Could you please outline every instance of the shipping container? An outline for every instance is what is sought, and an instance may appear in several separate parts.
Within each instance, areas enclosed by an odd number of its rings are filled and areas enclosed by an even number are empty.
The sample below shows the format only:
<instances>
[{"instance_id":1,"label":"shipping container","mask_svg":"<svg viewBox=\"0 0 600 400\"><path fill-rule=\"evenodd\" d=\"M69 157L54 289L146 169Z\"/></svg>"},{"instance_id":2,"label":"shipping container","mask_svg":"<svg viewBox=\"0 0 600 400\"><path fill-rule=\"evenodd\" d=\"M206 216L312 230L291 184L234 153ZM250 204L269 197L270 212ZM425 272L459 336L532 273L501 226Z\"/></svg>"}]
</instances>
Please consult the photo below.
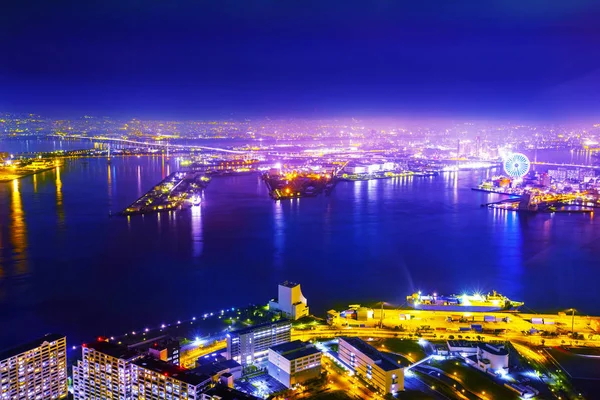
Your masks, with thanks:
<instances>
[{"instance_id":1,"label":"shipping container","mask_svg":"<svg viewBox=\"0 0 600 400\"><path fill-rule=\"evenodd\" d=\"M488 315L484 316L484 321L487 322L494 322L496 321L496 317L494 316L486 316Z\"/></svg>"},{"instance_id":2,"label":"shipping container","mask_svg":"<svg viewBox=\"0 0 600 400\"><path fill-rule=\"evenodd\" d=\"M545 318L543 321L544 324L547 325L554 325L555 323L555 321L553 319Z\"/></svg>"},{"instance_id":3,"label":"shipping container","mask_svg":"<svg viewBox=\"0 0 600 400\"><path fill-rule=\"evenodd\" d=\"M532 324L543 324L543 318L532 318Z\"/></svg>"}]
</instances>

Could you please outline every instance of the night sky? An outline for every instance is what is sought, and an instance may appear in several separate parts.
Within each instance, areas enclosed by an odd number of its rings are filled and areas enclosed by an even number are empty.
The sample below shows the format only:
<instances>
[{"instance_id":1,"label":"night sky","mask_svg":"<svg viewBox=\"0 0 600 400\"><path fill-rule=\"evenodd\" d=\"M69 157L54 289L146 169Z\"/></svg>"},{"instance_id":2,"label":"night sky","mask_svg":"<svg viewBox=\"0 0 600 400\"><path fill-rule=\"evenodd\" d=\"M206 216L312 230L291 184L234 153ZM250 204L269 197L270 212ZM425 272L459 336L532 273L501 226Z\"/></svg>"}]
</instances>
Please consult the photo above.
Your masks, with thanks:
<instances>
[{"instance_id":1,"label":"night sky","mask_svg":"<svg viewBox=\"0 0 600 400\"><path fill-rule=\"evenodd\" d=\"M600 2L596 0L523 0L425 1L382 0L378 1L206 0L35 1L9 1L0 10L0 111L29 112L60 116L87 114L151 118L199 118L233 116L263 116L414 115L551 118L600 116Z\"/></svg>"}]
</instances>

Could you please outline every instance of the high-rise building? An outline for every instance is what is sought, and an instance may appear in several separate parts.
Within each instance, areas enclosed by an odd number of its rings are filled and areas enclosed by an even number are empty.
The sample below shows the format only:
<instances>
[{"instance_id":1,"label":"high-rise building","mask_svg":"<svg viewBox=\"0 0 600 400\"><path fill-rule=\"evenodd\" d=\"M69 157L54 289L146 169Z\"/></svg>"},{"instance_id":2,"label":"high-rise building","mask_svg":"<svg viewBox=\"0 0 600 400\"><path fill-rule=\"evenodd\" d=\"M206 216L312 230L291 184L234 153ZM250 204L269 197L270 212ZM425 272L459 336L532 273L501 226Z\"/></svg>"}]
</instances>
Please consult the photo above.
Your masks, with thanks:
<instances>
[{"instance_id":1,"label":"high-rise building","mask_svg":"<svg viewBox=\"0 0 600 400\"><path fill-rule=\"evenodd\" d=\"M82 346L82 357L73 368L73 391L75 400L97 400L106 399L133 400L132 389L132 378L131 363L140 357L139 353L122 346L103 340L99 340Z\"/></svg>"},{"instance_id":2,"label":"high-rise building","mask_svg":"<svg viewBox=\"0 0 600 400\"><path fill-rule=\"evenodd\" d=\"M269 304L269 308L274 311L280 311L289 319L295 320L309 315L309 308L307 305L307 300L303 295L299 284L286 281L278 286L278 296L277 300L272 300Z\"/></svg>"},{"instance_id":3,"label":"high-rise building","mask_svg":"<svg viewBox=\"0 0 600 400\"><path fill-rule=\"evenodd\" d=\"M322 353L312 344L296 340L296 341L285 343L269 348L268 353L268 373L284 385L289 388L296 384L320 377L321 373L321 361Z\"/></svg>"},{"instance_id":4,"label":"high-rise building","mask_svg":"<svg viewBox=\"0 0 600 400\"><path fill-rule=\"evenodd\" d=\"M195 374L189 371L169 363L148 356L137 359L133 361L131 366L132 388L132 398L142 400L159 400L163 399L178 400L197 400L201 399L201 393L212 386L212 379L210 376Z\"/></svg>"},{"instance_id":5,"label":"high-rise building","mask_svg":"<svg viewBox=\"0 0 600 400\"><path fill-rule=\"evenodd\" d=\"M49 334L41 338L14 348L0 352L0 399L4 400L13 399L25 400L42 399L59 399L66 398L68 394L66 355L66 336L57 334Z\"/></svg>"},{"instance_id":6,"label":"high-rise building","mask_svg":"<svg viewBox=\"0 0 600 400\"><path fill-rule=\"evenodd\" d=\"M338 345L338 353L341 360L352 368L356 374L365 379L383 393L394 393L404 389L404 373L402 367L388 359L383 354L373 347L357 337L340 337Z\"/></svg>"},{"instance_id":7,"label":"high-rise building","mask_svg":"<svg viewBox=\"0 0 600 400\"><path fill-rule=\"evenodd\" d=\"M235 360L243 366L259 363L266 361L269 347L288 342L291 340L291 322L287 320L281 320L276 322L270 322L246 328L229 333L227 337L227 358Z\"/></svg>"}]
</instances>

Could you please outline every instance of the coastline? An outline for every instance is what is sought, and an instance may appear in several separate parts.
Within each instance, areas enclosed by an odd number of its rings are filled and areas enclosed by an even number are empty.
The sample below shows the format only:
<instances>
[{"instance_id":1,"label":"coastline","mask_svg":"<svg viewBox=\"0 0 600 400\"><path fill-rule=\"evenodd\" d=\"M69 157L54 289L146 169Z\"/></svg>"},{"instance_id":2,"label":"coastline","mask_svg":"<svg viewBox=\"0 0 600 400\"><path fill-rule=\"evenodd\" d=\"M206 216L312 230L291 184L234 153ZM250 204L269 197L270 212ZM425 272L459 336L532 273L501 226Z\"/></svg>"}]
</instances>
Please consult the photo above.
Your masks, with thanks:
<instances>
[{"instance_id":1,"label":"coastline","mask_svg":"<svg viewBox=\"0 0 600 400\"><path fill-rule=\"evenodd\" d=\"M58 167L57 165L53 165L52 167L49 167L31 171L28 171L20 175L17 171L12 178L4 178L2 172L0 172L0 183L5 183L13 181L17 179L21 179L30 176L43 172L49 171L54 169Z\"/></svg>"}]
</instances>

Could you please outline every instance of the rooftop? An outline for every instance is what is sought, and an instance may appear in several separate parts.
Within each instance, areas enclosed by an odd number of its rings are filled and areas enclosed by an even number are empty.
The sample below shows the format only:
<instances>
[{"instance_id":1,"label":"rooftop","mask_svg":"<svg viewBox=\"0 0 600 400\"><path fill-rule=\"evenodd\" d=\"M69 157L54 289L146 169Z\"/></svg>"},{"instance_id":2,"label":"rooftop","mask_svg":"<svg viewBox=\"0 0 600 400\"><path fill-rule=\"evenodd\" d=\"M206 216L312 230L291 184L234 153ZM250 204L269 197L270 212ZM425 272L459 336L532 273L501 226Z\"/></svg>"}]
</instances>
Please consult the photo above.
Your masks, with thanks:
<instances>
[{"instance_id":1,"label":"rooftop","mask_svg":"<svg viewBox=\"0 0 600 400\"><path fill-rule=\"evenodd\" d=\"M138 356L140 354L133 350L128 349L126 346L118 345L117 344L102 340L99 340L94 342L81 345L85 348L86 347L115 358L117 358L125 360L129 360Z\"/></svg>"},{"instance_id":2,"label":"rooftop","mask_svg":"<svg viewBox=\"0 0 600 400\"><path fill-rule=\"evenodd\" d=\"M210 399L229 400L259 400L259 398L242 392L232 388L222 385L217 385L210 389L203 394L211 396Z\"/></svg>"},{"instance_id":3,"label":"rooftop","mask_svg":"<svg viewBox=\"0 0 600 400\"><path fill-rule=\"evenodd\" d=\"M448 340L447 342L448 346L455 347L464 347L473 348L477 347L477 342L465 340Z\"/></svg>"},{"instance_id":4,"label":"rooftop","mask_svg":"<svg viewBox=\"0 0 600 400\"><path fill-rule=\"evenodd\" d=\"M211 380L211 377L206 375L197 374L191 371L157 359L147 356L134 360L133 364L145 369L159 373L185 383L195 386Z\"/></svg>"},{"instance_id":5,"label":"rooftop","mask_svg":"<svg viewBox=\"0 0 600 400\"><path fill-rule=\"evenodd\" d=\"M288 281L286 281L279 285L282 286L290 288L293 288L299 285L299 284L294 282Z\"/></svg>"},{"instance_id":6,"label":"rooftop","mask_svg":"<svg viewBox=\"0 0 600 400\"><path fill-rule=\"evenodd\" d=\"M378 366L385 371L389 371L402 368L401 366L391 361L387 358L382 353L372 346L368 344L361 339L357 337L340 337L339 340L343 340L368 357Z\"/></svg>"},{"instance_id":7,"label":"rooftop","mask_svg":"<svg viewBox=\"0 0 600 400\"><path fill-rule=\"evenodd\" d=\"M478 347L483 350L491 354L499 356L505 356L509 354L507 349L502 345L494 345L487 343L478 343Z\"/></svg>"},{"instance_id":8,"label":"rooftop","mask_svg":"<svg viewBox=\"0 0 600 400\"><path fill-rule=\"evenodd\" d=\"M65 335L55 334L48 334L40 338L24 344L5 350L0 352L0 360L4 360L13 357L40 346L45 342L52 342L60 339L65 338Z\"/></svg>"},{"instance_id":9,"label":"rooftop","mask_svg":"<svg viewBox=\"0 0 600 400\"><path fill-rule=\"evenodd\" d=\"M311 344L303 342L299 340L296 340L291 342L285 343L271 347L270 350L274 351L286 359L291 361L300 358L305 357L309 355L320 353L320 351Z\"/></svg>"},{"instance_id":10,"label":"rooftop","mask_svg":"<svg viewBox=\"0 0 600 400\"><path fill-rule=\"evenodd\" d=\"M203 375L214 376L225 370L230 370L236 368L241 368L241 364L232 359L231 360L227 360L204 364L198 366L192 370L194 373Z\"/></svg>"},{"instance_id":11,"label":"rooftop","mask_svg":"<svg viewBox=\"0 0 600 400\"><path fill-rule=\"evenodd\" d=\"M289 320L285 319L281 319L281 320L273 322L268 322L244 328L237 330L231 332L231 334L237 334L237 335L249 333L255 331L255 330L274 326L279 327L279 326L287 324L291 326L291 322Z\"/></svg>"}]
</instances>

